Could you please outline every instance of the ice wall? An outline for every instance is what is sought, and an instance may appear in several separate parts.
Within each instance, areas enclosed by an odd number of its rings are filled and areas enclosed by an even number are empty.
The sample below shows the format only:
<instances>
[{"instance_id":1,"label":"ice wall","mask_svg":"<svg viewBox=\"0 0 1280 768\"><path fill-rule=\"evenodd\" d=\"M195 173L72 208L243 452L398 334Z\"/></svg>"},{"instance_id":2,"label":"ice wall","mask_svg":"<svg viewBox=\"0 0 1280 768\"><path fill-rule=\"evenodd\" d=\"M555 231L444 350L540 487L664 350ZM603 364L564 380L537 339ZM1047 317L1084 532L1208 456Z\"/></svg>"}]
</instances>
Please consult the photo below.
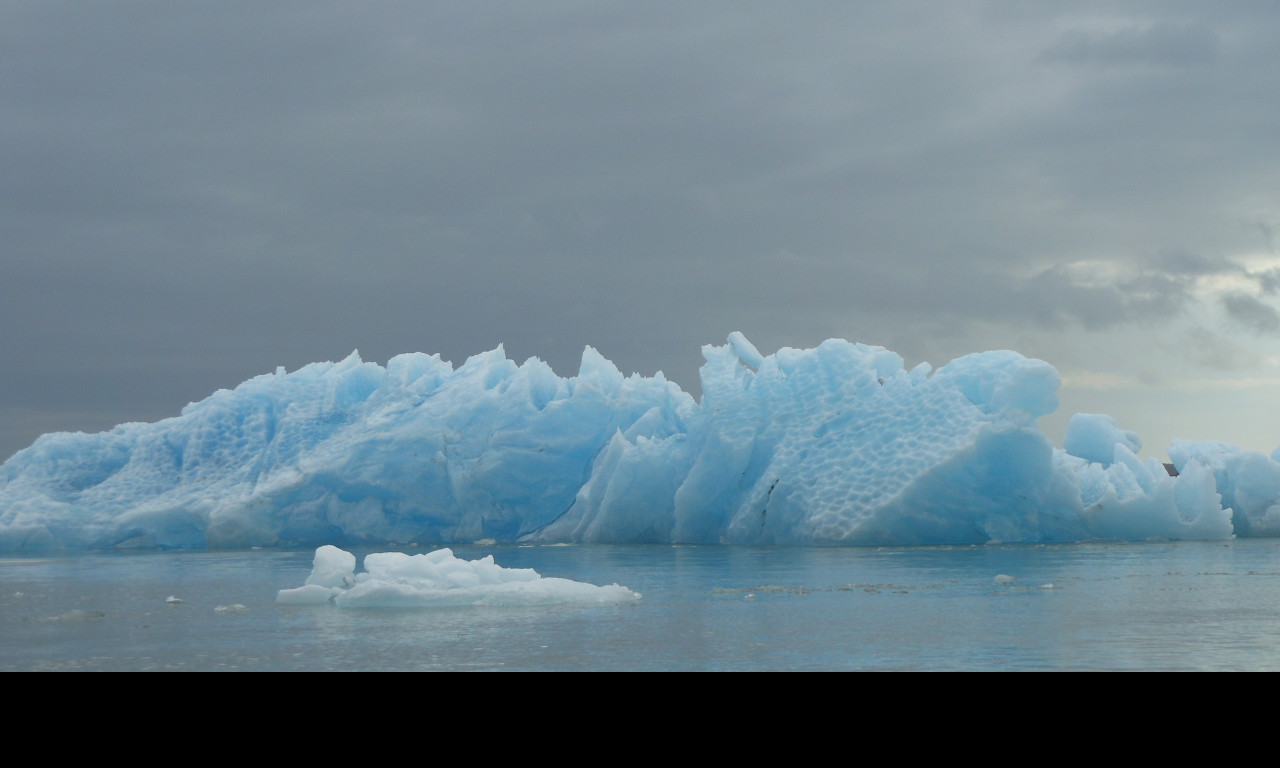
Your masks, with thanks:
<instances>
[{"instance_id":1,"label":"ice wall","mask_svg":"<svg viewBox=\"0 0 1280 768\"><path fill-rule=\"evenodd\" d=\"M0 553L112 548L447 544L476 541L720 543L826 545L923 544L1102 539L1211 539L1280 533L1280 466L1274 458L1203 443L1179 443L1170 454L1180 473L1172 477L1158 461L1136 459L1140 442L1105 416L1073 418L1064 449L1055 448L1037 426L1037 418L1056 410L1060 377L1050 364L1005 351L967 355L933 371L927 363L906 371L901 356L882 348L832 339L815 348L763 354L736 332L721 346L704 346L700 402L663 377L624 376L594 349L585 349L577 376L562 378L536 357L516 365L500 348L474 356L459 367L420 352L394 357L385 367L350 358L260 376L186 407L180 416L150 424L123 424L104 434L47 434L0 466Z\"/></svg>"}]
</instances>

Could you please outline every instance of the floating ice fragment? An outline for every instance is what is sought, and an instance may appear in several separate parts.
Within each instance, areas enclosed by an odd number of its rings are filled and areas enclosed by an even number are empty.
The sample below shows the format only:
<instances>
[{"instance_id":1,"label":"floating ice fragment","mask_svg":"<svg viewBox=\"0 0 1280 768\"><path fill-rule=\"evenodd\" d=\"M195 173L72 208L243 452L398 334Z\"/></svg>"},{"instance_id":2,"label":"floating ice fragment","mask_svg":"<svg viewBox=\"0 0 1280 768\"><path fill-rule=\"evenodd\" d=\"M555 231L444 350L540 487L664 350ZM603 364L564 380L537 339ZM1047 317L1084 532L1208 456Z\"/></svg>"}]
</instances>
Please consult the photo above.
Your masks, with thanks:
<instances>
[{"instance_id":1,"label":"floating ice fragment","mask_svg":"<svg viewBox=\"0 0 1280 768\"><path fill-rule=\"evenodd\" d=\"M278 592L276 603L282 605L318 605L328 603L338 594L342 592L342 588L324 586L317 584L308 584L301 587L290 589L283 589Z\"/></svg>"},{"instance_id":2,"label":"floating ice fragment","mask_svg":"<svg viewBox=\"0 0 1280 768\"><path fill-rule=\"evenodd\" d=\"M105 617L105 613L101 611L95 611L80 609L73 609L54 618L57 621L65 621L69 622L84 621L101 619Z\"/></svg>"},{"instance_id":3,"label":"floating ice fragment","mask_svg":"<svg viewBox=\"0 0 1280 768\"><path fill-rule=\"evenodd\" d=\"M355 556L330 545L317 548L312 573L303 587L279 590L276 603L284 605L318 605L332 602L340 607L383 608L407 608L431 606L577 604L618 604L640 600L640 594L617 584L599 586L558 578L543 577L531 569L508 569L496 565L492 555L473 561L460 560L448 548L411 556L396 552L374 553L364 558L365 572L356 574L354 570Z\"/></svg>"},{"instance_id":4,"label":"floating ice fragment","mask_svg":"<svg viewBox=\"0 0 1280 768\"><path fill-rule=\"evenodd\" d=\"M1008 584L1012 583L1016 581L1016 577L1010 575L1004 574L1000 574L994 577L994 581L999 584Z\"/></svg>"}]
</instances>

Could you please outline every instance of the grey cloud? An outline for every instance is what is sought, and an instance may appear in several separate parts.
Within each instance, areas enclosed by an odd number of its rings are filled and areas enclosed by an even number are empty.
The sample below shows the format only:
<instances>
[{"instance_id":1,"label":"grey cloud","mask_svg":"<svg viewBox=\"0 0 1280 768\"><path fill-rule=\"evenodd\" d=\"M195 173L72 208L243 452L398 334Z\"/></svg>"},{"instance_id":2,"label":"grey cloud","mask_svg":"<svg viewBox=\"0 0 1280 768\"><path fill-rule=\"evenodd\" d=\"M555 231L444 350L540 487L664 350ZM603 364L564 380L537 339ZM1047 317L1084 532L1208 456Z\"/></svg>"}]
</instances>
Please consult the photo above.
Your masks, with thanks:
<instances>
[{"instance_id":1,"label":"grey cloud","mask_svg":"<svg viewBox=\"0 0 1280 768\"><path fill-rule=\"evenodd\" d=\"M1179 249L1163 249L1154 260L1153 267L1164 273L1178 276L1195 277L1218 275L1245 274L1246 270L1235 260L1221 256L1212 257Z\"/></svg>"},{"instance_id":2,"label":"grey cloud","mask_svg":"<svg viewBox=\"0 0 1280 768\"><path fill-rule=\"evenodd\" d=\"M1193 23L1158 22L1150 25L1132 26L1111 32L1092 32L1073 30L1065 33L1041 54L1041 61L1094 64L1106 66L1131 65L1149 65L1167 67L1183 67L1203 65L1215 61L1219 50L1219 41L1213 30L1202 24Z\"/></svg>"},{"instance_id":3,"label":"grey cloud","mask_svg":"<svg viewBox=\"0 0 1280 768\"><path fill-rule=\"evenodd\" d=\"M1060 267L1052 267L1033 276L1021 288L1026 318L1049 324L1072 320L1087 329L1100 330L1126 323L1149 324L1175 316L1184 308L1190 299L1189 282L1166 274L1146 272L1111 283L1082 283Z\"/></svg>"},{"instance_id":4,"label":"grey cloud","mask_svg":"<svg viewBox=\"0 0 1280 768\"><path fill-rule=\"evenodd\" d=\"M1272 333L1280 329L1280 312L1274 307L1246 294L1232 293L1221 297L1220 301L1222 306L1231 317L1243 325L1260 333Z\"/></svg>"},{"instance_id":5,"label":"grey cloud","mask_svg":"<svg viewBox=\"0 0 1280 768\"><path fill-rule=\"evenodd\" d=\"M1255 361L1248 348L1242 345L1232 336L1213 331L1202 326L1192 326L1180 331L1179 353L1209 370L1247 370Z\"/></svg>"},{"instance_id":6,"label":"grey cloud","mask_svg":"<svg viewBox=\"0 0 1280 768\"><path fill-rule=\"evenodd\" d=\"M1178 249L1165 249L1152 262L1152 267L1158 272L1177 282L1193 281L1211 277L1232 277L1252 281L1264 295L1271 295L1280 290L1280 267L1252 272L1240 260L1223 256L1207 256ZM1232 301L1250 298L1243 294L1235 293L1230 296Z\"/></svg>"},{"instance_id":7,"label":"grey cloud","mask_svg":"<svg viewBox=\"0 0 1280 768\"><path fill-rule=\"evenodd\" d=\"M1280 268L1276 268L1251 275L1258 281L1260 288L1265 295L1274 295L1280 288Z\"/></svg>"}]
</instances>

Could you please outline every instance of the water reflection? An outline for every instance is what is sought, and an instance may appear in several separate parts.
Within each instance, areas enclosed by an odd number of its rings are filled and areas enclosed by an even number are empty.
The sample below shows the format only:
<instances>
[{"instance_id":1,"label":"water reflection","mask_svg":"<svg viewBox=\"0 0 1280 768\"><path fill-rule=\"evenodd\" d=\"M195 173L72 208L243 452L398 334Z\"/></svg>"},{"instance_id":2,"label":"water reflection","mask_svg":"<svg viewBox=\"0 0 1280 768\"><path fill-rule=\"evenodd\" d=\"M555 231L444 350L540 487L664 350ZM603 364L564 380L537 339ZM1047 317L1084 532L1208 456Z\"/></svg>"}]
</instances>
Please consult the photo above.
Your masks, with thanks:
<instances>
[{"instance_id":1,"label":"water reflection","mask_svg":"<svg viewBox=\"0 0 1280 768\"><path fill-rule=\"evenodd\" d=\"M1279 542L1253 540L1224 543L1095 544L873 549L626 546L454 547L459 558L491 556L505 568L532 568L541 574L597 584L619 583L644 595L631 605L443 608L411 610L350 610L327 606L278 607L276 591L300 585L310 571L312 550L111 554L0 560L0 670L504 670L1227 669L1280 669L1280 607L1274 597L1280 587Z\"/></svg>"}]
</instances>

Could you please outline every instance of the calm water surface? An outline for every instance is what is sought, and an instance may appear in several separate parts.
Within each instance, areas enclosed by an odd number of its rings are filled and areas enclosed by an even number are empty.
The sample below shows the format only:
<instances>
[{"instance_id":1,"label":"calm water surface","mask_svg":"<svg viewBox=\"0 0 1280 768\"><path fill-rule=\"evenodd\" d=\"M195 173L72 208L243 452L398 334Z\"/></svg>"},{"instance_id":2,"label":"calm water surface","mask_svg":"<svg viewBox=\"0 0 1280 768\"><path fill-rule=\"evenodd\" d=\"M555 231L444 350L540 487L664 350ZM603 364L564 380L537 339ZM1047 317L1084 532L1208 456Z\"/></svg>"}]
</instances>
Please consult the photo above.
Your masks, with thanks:
<instances>
[{"instance_id":1,"label":"calm water surface","mask_svg":"<svg viewBox=\"0 0 1280 768\"><path fill-rule=\"evenodd\" d=\"M776 548L628 546L453 547L456 555L470 560L492 553L498 565L597 584L619 583L644 594L639 602L621 606L346 610L330 606L285 607L274 604L277 590L304 584L315 550L105 554L0 560L0 671L414 671L1131 670L1280 670L1280 541L1248 540L1233 542L990 546L947 548ZM389 547L354 550L358 557Z\"/></svg>"}]
</instances>

